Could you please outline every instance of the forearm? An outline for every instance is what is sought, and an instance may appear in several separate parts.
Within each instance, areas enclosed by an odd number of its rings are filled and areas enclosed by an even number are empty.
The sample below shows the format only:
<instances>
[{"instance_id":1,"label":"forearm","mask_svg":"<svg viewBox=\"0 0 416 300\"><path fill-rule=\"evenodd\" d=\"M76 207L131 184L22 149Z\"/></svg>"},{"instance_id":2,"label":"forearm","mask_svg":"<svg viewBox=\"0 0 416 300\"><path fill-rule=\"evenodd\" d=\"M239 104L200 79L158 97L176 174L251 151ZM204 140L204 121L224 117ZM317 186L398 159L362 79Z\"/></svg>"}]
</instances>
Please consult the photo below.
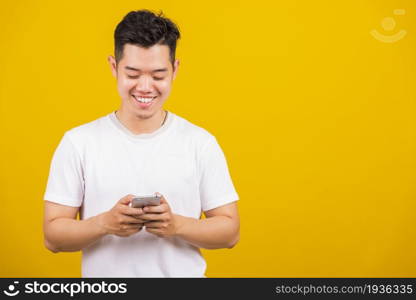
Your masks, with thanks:
<instances>
[{"instance_id":1,"label":"forearm","mask_svg":"<svg viewBox=\"0 0 416 300\"><path fill-rule=\"evenodd\" d=\"M54 252L72 252L81 250L98 240L106 234L103 228L99 226L97 220L98 216L83 220L76 220L68 218L59 218L51 221L45 229L45 243L48 249Z\"/></svg>"},{"instance_id":2,"label":"forearm","mask_svg":"<svg viewBox=\"0 0 416 300\"><path fill-rule=\"evenodd\" d=\"M212 249L231 248L239 241L239 223L227 216L216 216L204 219L196 219L179 215L175 215L178 224L178 228L176 235L191 244L199 248Z\"/></svg>"}]
</instances>

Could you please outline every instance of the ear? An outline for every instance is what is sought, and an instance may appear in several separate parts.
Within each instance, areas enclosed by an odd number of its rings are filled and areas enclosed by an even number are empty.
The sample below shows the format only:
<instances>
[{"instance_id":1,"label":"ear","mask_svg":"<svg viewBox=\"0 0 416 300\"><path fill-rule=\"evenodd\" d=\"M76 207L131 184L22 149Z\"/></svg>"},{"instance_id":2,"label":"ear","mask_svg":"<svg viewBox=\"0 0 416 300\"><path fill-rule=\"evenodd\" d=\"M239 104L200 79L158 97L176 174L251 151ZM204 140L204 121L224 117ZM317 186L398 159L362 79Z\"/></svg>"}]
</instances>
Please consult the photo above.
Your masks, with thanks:
<instances>
[{"instance_id":1,"label":"ear","mask_svg":"<svg viewBox=\"0 0 416 300\"><path fill-rule=\"evenodd\" d=\"M109 56L108 57L108 62L109 62L112 74L116 79L117 77L117 66L115 58L111 55Z\"/></svg>"},{"instance_id":2,"label":"ear","mask_svg":"<svg viewBox=\"0 0 416 300\"><path fill-rule=\"evenodd\" d=\"M177 58L174 63L173 77L172 81L173 80L175 79L178 72L179 65L179 61Z\"/></svg>"}]
</instances>

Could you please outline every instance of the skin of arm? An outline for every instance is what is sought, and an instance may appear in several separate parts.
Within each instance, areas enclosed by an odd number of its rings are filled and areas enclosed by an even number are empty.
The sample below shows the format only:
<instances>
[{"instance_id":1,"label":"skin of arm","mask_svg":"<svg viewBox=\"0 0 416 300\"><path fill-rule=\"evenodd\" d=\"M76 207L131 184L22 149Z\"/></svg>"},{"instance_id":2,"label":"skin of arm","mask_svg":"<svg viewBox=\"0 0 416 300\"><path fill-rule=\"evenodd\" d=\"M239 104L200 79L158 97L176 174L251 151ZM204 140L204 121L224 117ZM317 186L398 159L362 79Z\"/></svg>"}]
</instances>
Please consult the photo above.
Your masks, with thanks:
<instances>
[{"instance_id":1,"label":"skin of arm","mask_svg":"<svg viewBox=\"0 0 416 300\"><path fill-rule=\"evenodd\" d=\"M206 219L195 219L181 216L177 216L179 224L176 235L197 247L208 249L233 248L238 242L240 237L239 232L240 222L236 203L231 203L205 212Z\"/></svg>"},{"instance_id":2,"label":"skin of arm","mask_svg":"<svg viewBox=\"0 0 416 300\"><path fill-rule=\"evenodd\" d=\"M100 227L96 226L96 222L92 218L80 221L76 219L79 209L78 207L66 206L47 201L45 201L45 207L43 228L44 232L44 240L46 248L55 253L62 251L67 251L69 252L76 251L87 246L97 240L105 234Z\"/></svg>"}]
</instances>

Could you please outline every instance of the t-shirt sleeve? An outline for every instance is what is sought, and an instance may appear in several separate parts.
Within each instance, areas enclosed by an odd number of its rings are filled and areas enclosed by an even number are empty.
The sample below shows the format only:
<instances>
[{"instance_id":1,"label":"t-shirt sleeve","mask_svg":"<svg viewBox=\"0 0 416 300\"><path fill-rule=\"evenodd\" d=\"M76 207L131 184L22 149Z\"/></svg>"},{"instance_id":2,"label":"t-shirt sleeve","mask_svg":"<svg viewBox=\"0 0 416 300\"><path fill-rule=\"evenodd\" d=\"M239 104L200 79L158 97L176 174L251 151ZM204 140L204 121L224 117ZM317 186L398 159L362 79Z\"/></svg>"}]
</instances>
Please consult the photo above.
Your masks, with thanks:
<instances>
[{"instance_id":1,"label":"t-shirt sleeve","mask_svg":"<svg viewBox=\"0 0 416 300\"><path fill-rule=\"evenodd\" d=\"M234 187L223 151L222 150L214 137L210 137L209 141L206 144L202 151L200 159L200 197L202 210L205 211L236 201L239 199Z\"/></svg>"},{"instance_id":2,"label":"t-shirt sleeve","mask_svg":"<svg viewBox=\"0 0 416 300\"><path fill-rule=\"evenodd\" d=\"M67 132L63 137L54 153L51 164L44 200L45 200L73 207L80 207L83 201L84 187L83 170L80 155L69 137Z\"/></svg>"}]
</instances>

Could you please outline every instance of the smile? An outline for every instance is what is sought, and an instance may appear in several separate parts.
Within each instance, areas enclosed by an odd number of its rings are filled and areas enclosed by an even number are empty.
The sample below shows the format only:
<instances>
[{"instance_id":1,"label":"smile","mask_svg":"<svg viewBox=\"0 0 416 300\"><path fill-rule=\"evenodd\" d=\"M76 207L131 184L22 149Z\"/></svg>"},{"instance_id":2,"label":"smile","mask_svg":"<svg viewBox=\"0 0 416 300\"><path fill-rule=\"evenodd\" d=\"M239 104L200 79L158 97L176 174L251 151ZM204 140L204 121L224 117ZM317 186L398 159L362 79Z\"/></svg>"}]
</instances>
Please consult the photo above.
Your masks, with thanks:
<instances>
[{"instance_id":1,"label":"smile","mask_svg":"<svg viewBox=\"0 0 416 300\"><path fill-rule=\"evenodd\" d=\"M134 99L139 102L142 103L149 103L153 101L156 97L142 97L133 95Z\"/></svg>"}]
</instances>

